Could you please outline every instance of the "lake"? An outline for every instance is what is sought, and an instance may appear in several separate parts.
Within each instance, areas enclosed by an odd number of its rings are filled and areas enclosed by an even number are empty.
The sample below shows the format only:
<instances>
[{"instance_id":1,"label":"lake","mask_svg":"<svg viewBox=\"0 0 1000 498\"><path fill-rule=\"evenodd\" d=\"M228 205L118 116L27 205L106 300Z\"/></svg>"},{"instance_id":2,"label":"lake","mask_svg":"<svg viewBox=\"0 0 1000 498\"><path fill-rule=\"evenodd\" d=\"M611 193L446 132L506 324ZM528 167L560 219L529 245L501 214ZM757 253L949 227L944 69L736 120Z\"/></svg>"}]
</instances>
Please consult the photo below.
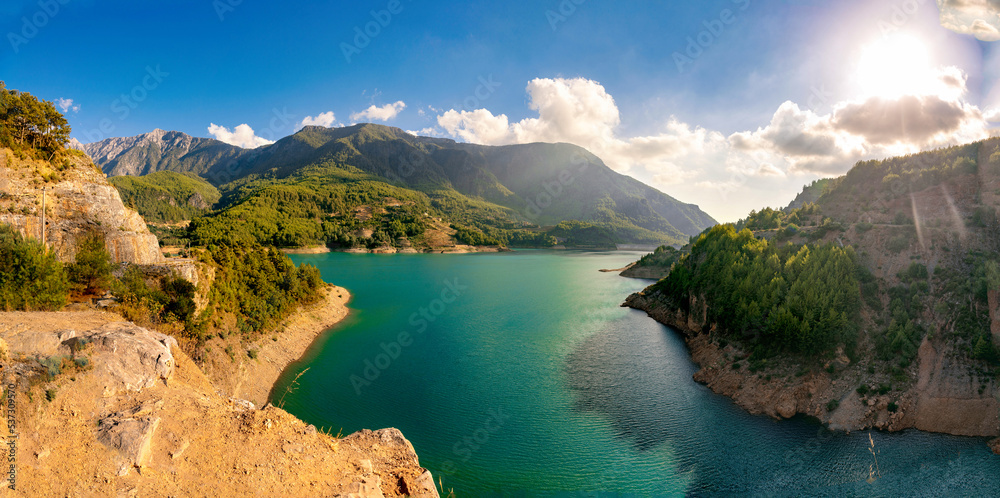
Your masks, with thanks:
<instances>
[{"instance_id":1,"label":"lake","mask_svg":"<svg viewBox=\"0 0 1000 498\"><path fill-rule=\"evenodd\" d=\"M275 393L284 393L293 378L307 368L292 391L284 395L284 407L304 421L345 435L364 428L398 427L415 447L421 463L458 496L694 496L716 495L775 496L996 496L1000 491L1000 458L988 451L983 439L922 433L918 431L831 433L809 419L780 421L751 415L691 379L696 369L679 334L638 312L619 306L630 293L643 289L651 281L624 278L598 269L623 267L643 253L524 250L515 252L459 255L366 255L337 253L291 256L296 262L317 265L325 280L347 288L353 295L350 316L319 339L300 362L293 364L280 378Z\"/></svg>"}]
</instances>

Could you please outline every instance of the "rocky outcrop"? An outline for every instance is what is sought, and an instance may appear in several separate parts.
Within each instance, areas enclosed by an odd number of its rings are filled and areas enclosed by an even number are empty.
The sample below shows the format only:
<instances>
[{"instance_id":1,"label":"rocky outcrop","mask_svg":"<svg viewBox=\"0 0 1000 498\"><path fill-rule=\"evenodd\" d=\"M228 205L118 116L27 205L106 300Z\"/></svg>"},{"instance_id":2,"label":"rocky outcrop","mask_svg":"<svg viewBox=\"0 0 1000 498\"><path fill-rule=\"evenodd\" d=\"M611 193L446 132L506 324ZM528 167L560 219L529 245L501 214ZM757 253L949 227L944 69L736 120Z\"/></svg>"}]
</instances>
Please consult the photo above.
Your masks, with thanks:
<instances>
[{"instance_id":1,"label":"rocky outcrop","mask_svg":"<svg viewBox=\"0 0 1000 498\"><path fill-rule=\"evenodd\" d=\"M619 275L624 277L633 278L659 280L667 276L670 271L669 267L665 268L661 266L640 266L637 264L629 267L622 271Z\"/></svg>"},{"instance_id":2,"label":"rocky outcrop","mask_svg":"<svg viewBox=\"0 0 1000 498\"><path fill-rule=\"evenodd\" d=\"M186 201L187 205L188 205L197 209L208 210L210 206L201 194L196 192L189 197Z\"/></svg>"},{"instance_id":3,"label":"rocky outcrop","mask_svg":"<svg viewBox=\"0 0 1000 498\"><path fill-rule=\"evenodd\" d=\"M60 261L69 262L74 261L78 240L92 232L102 234L113 261L146 264L163 262L157 238L150 233L142 217L136 212L124 206L117 190L109 184L104 176L85 158L71 157L56 165L43 161L18 159L8 150L1 150L0 155L0 223L10 224L27 236L41 239L43 192L45 208L45 236L47 244L56 252Z\"/></svg>"},{"instance_id":4,"label":"rocky outcrop","mask_svg":"<svg viewBox=\"0 0 1000 498\"><path fill-rule=\"evenodd\" d=\"M630 295L623 305L645 311L650 317L681 332L690 350L693 361L700 366L693 379L730 398L752 414L763 414L780 419L802 414L814 417L827 424L831 429L848 431L873 428L895 431L909 428L966 436L1000 436L1000 406L994 396L998 388L992 380L976 377L964 366L954 362L954 352L925 338L920 348L916 370L918 382L899 390L880 392L878 384L870 382L870 375L845 357L831 361L822 368L804 369L794 362L771 359L765 371L753 372L744 361L748 355L731 344L723 346L713 340L711 334L713 327L706 323L707 309L705 303L693 298L690 309L697 311L689 314L653 291L649 291ZM870 390L861 395L856 388L865 384Z\"/></svg>"},{"instance_id":5,"label":"rocky outcrop","mask_svg":"<svg viewBox=\"0 0 1000 498\"><path fill-rule=\"evenodd\" d=\"M104 381L104 395L116 394L122 391L135 391L154 386L157 382L169 380L176 364L171 350L178 347L177 341L172 337L145 329L129 322L115 322L87 332L77 339L78 347L84 347L91 343L95 350L94 359L99 375ZM68 341L63 342L69 347Z\"/></svg>"},{"instance_id":6,"label":"rocky outcrop","mask_svg":"<svg viewBox=\"0 0 1000 498\"><path fill-rule=\"evenodd\" d=\"M919 375L917 384L912 391L916 401L912 416L914 427L922 430L968 436L1000 436L1000 405L991 394L995 389L991 381L974 377L964 366L956 364L954 355L942 345L935 345L925 337L919 349Z\"/></svg>"},{"instance_id":7,"label":"rocky outcrop","mask_svg":"<svg viewBox=\"0 0 1000 498\"><path fill-rule=\"evenodd\" d=\"M153 411L162 408L164 402L160 401L155 403L149 403L121 412L116 413L102 419L98 423L97 439L107 447L117 450L124 461L119 462L119 476L127 475L133 466L140 467L148 465L151 460L151 447L154 434L160 422L160 418L153 415Z\"/></svg>"}]
</instances>

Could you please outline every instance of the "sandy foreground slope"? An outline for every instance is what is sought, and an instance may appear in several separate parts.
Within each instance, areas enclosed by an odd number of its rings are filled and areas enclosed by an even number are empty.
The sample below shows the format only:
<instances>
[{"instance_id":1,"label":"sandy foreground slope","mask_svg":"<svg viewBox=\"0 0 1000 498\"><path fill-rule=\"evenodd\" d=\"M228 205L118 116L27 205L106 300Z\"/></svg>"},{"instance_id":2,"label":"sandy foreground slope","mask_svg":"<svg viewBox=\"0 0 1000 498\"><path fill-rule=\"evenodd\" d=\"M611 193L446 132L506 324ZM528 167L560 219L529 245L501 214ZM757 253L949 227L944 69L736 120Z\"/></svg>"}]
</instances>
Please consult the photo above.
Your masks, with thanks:
<instances>
[{"instance_id":1,"label":"sandy foreground slope","mask_svg":"<svg viewBox=\"0 0 1000 498\"><path fill-rule=\"evenodd\" d=\"M317 430L277 407L258 407L283 368L302 354L318 333L346 315L347 291L331 286L324 300L292 317L279 341L266 340L256 361L223 380L233 384L217 387L177 345L173 338L131 324L115 314L95 310L51 313L0 312L0 334L7 352L3 365L5 415L13 404L14 438L9 426L1 431L7 442L16 441L14 490L10 490L11 476L0 477L2 496L438 496L431 473L420 467L414 448L397 429L363 431L338 439ZM49 377L34 359L46 360L50 373L57 364L59 373ZM257 401L253 404L225 393L234 391Z\"/></svg>"}]
</instances>

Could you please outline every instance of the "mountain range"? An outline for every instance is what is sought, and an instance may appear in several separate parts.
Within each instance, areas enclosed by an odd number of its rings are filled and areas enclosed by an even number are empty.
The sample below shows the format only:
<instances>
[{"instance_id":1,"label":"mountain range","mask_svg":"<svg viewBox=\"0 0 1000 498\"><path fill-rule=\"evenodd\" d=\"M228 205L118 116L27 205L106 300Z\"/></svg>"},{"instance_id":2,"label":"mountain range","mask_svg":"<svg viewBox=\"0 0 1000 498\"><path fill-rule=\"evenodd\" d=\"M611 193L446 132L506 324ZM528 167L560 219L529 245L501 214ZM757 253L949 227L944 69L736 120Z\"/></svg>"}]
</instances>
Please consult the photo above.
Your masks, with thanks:
<instances>
[{"instance_id":1,"label":"mountain range","mask_svg":"<svg viewBox=\"0 0 1000 498\"><path fill-rule=\"evenodd\" d=\"M717 222L693 204L683 203L634 179L611 170L601 159L576 145L539 143L502 146L487 146L454 142L448 139L415 136L397 128L372 124L361 124L339 128L307 127L273 144L247 150L212 139L192 137L182 133L159 130L133 137L111 138L82 146L107 175L144 175L159 171L197 174L222 191L221 210L231 209L277 184L288 187L306 180L319 185L371 182L393 190L402 189L417 196L412 202L434 208L454 228L466 228L502 239L498 230L551 228L567 221L578 221L598 230L600 236L580 239L580 246L636 243L679 244ZM489 215L467 215L471 206Z\"/></svg>"}]
</instances>

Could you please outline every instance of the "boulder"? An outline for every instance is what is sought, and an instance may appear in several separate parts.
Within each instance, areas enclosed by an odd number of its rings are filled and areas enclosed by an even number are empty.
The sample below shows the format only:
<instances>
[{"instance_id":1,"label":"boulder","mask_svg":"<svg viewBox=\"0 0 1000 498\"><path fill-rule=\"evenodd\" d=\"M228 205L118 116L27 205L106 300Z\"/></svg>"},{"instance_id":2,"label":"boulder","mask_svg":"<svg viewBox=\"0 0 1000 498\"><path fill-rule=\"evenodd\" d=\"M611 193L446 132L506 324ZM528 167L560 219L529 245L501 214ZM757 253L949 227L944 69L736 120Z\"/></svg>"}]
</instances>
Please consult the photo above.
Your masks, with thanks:
<instances>
[{"instance_id":1,"label":"boulder","mask_svg":"<svg viewBox=\"0 0 1000 498\"><path fill-rule=\"evenodd\" d=\"M116 413L100 420L97 435L98 441L110 448L117 450L124 459L125 466L144 466L149 464L151 457L151 449L153 437L161 419L153 414L163 405L161 400L158 404L146 404L128 411Z\"/></svg>"},{"instance_id":2,"label":"boulder","mask_svg":"<svg viewBox=\"0 0 1000 498\"><path fill-rule=\"evenodd\" d=\"M84 333L82 343L93 345L95 356L101 357L95 363L97 367L97 374L102 377L105 383L105 395L112 395L122 391L137 391L153 386L159 381L169 379L174 370L175 361L170 348L178 346L175 338L160 333L151 331L128 322L113 322Z\"/></svg>"}]
</instances>

